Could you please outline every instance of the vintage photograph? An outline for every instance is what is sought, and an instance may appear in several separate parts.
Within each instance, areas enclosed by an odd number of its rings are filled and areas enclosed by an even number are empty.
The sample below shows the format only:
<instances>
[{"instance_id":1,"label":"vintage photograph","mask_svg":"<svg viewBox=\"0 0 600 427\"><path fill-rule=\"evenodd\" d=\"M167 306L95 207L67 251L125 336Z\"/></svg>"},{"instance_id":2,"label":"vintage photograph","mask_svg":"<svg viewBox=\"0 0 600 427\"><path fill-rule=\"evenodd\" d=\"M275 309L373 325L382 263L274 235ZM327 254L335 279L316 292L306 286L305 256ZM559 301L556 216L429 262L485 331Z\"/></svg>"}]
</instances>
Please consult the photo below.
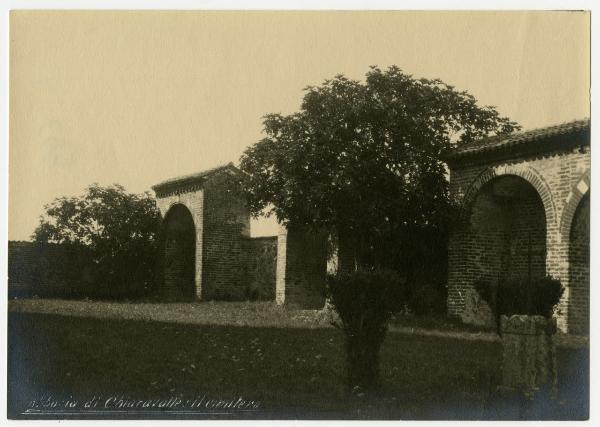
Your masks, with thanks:
<instances>
[{"instance_id":1,"label":"vintage photograph","mask_svg":"<svg viewBox=\"0 0 600 427\"><path fill-rule=\"evenodd\" d=\"M7 413L8 419L395 420L588 420L590 412L590 196L591 188L590 11L210 10L14 10L9 13L8 241L3 242L7 255Z\"/></svg>"}]
</instances>

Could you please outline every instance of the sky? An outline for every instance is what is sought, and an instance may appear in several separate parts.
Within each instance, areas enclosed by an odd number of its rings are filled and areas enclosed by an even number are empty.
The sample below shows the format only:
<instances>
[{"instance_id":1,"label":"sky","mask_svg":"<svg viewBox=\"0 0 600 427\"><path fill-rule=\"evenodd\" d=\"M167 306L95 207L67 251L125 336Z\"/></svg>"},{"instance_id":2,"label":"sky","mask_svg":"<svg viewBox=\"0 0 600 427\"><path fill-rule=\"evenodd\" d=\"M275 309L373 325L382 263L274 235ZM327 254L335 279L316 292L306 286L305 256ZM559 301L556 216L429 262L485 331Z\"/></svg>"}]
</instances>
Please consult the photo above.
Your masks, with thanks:
<instances>
[{"instance_id":1,"label":"sky","mask_svg":"<svg viewBox=\"0 0 600 427\"><path fill-rule=\"evenodd\" d=\"M10 18L9 97L9 240L29 240L45 205L57 197L79 195L90 183L120 183L133 192L151 191L150 186L165 179L192 173L232 161L236 164L243 150L261 138L262 116L269 113L291 113L298 110L306 85L317 85L339 73L362 80L370 65L397 66L416 77L439 78L461 90L467 90L484 105L492 105L528 130L589 116L589 13L575 12L187 12L12 11ZM270 235L276 232L275 222L253 221L252 235Z\"/></svg>"}]
</instances>

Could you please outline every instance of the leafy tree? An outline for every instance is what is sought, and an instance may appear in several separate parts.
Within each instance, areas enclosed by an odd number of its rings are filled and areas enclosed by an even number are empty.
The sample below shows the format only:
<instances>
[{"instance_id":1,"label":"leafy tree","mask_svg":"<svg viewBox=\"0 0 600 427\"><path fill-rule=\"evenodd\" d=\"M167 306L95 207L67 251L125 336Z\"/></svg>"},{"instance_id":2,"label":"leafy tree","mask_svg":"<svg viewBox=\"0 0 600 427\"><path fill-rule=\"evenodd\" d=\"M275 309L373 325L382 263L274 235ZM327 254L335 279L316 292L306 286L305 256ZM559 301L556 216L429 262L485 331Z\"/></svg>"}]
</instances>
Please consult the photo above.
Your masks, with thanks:
<instances>
[{"instance_id":1,"label":"leafy tree","mask_svg":"<svg viewBox=\"0 0 600 427\"><path fill-rule=\"evenodd\" d=\"M339 277L329 282L332 302L343 322L348 354L350 381L365 386L376 383L377 368L362 369L358 367L377 363L377 357L389 316L391 298L380 298L388 293L389 281L414 289L432 282L441 288L446 281L447 239L457 210L450 197L443 154L455 144L463 144L494 134L507 134L519 128L517 124L499 115L494 107L480 106L471 94L457 90L438 79L417 79L394 66L383 71L372 66L363 83L340 75L317 86L307 86L299 112L287 115L271 114L264 116L264 138L246 150L241 158L240 166L248 175L246 184L250 209L256 216L268 208L283 224L304 226L329 233L337 243ZM404 280L392 280L376 271L387 266L399 271ZM398 298L399 305L428 292L414 292Z\"/></svg>"},{"instance_id":2,"label":"leafy tree","mask_svg":"<svg viewBox=\"0 0 600 427\"><path fill-rule=\"evenodd\" d=\"M117 184L105 187L93 183L81 197L62 197L45 206L45 212L32 236L37 243L56 243L79 255L76 264L71 257L59 260L59 265L53 266L55 276L62 276L64 280L88 282L84 294L90 297L104 297L137 296L148 292L152 288L154 279L159 246L160 214L150 193L139 194L130 194L121 186ZM81 292L85 284L75 284L70 284Z\"/></svg>"},{"instance_id":3,"label":"leafy tree","mask_svg":"<svg viewBox=\"0 0 600 427\"><path fill-rule=\"evenodd\" d=\"M494 107L478 105L476 100L469 92L459 91L437 79L417 79L393 66L384 71L372 66L364 83L339 75L319 86L306 88L300 111L289 115L269 114L264 117L264 138L246 150L241 159L241 169L248 173L247 187L251 211L257 216L268 206L280 222L299 224L327 231L338 237L338 246L343 259L351 259L350 264L366 266L387 265L404 271L406 276L415 279L426 271L443 271L446 258L446 241L454 209L448 193L448 182L442 156L454 144L462 144L493 134L508 134L520 126L499 114Z\"/></svg>"}]
</instances>

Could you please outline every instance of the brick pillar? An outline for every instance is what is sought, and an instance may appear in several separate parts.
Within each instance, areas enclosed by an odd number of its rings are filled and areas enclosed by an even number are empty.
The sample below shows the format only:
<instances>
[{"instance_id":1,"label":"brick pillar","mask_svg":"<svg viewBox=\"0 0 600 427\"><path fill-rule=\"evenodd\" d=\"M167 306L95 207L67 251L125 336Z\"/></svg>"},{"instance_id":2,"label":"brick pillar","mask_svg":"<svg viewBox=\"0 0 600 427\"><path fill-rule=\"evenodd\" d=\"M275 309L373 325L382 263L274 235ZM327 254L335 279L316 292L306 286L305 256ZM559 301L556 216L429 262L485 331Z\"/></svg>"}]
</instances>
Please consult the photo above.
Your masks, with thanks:
<instances>
[{"instance_id":1,"label":"brick pillar","mask_svg":"<svg viewBox=\"0 0 600 427\"><path fill-rule=\"evenodd\" d=\"M287 229L281 227L278 236L277 263L276 288L276 301L279 305L284 304L305 309L321 309L325 303L324 293L327 267L327 236L323 233L314 233L300 227L291 227Z\"/></svg>"},{"instance_id":2,"label":"brick pillar","mask_svg":"<svg viewBox=\"0 0 600 427\"><path fill-rule=\"evenodd\" d=\"M562 332L567 332L568 309L569 295L569 279L568 274L569 270L568 259L568 242L561 241L555 226L548 229L547 242L547 251L546 268L547 274L560 280L565 289L560 301L557 306L555 316L557 320L557 328Z\"/></svg>"},{"instance_id":3,"label":"brick pillar","mask_svg":"<svg viewBox=\"0 0 600 427\"><path fill-rule=\"evenodd\" d=\"M285 300L286 263L287 251L287 229L281 225L278 230L277 243L276 277L276 295L275 299L277 304L280 305L284 304Z\"/></svg>"}]
</instances>

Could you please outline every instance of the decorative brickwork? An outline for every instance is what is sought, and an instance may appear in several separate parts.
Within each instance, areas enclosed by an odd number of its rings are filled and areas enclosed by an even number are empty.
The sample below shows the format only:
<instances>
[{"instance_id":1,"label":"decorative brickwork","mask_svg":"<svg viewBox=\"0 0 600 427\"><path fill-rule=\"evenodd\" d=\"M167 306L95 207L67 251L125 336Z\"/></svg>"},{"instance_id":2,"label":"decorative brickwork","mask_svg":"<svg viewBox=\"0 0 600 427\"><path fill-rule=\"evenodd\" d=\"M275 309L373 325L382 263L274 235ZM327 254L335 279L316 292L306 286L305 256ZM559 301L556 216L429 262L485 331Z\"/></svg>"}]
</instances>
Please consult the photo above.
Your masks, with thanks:
<instances>
[{"instance_id":1,"label":"decorative brickwork","mask_svg":"<svg viewBox=\"0 0 600 427\"><path fill-rule=\"evenodd\" d=\"M580 201L574 215L570 232L569 277L570 288L569 311L568 309L569 318L568 322L570 331L577 334L589 334L589 327L590 259L590 198L588 192Z\"/></svg>"},{"instance_id":2,"label":"decorative brickwork","mask_svg":"<svg viewBox=\"0 0 600 427\"><path fill-rule=\"evenodd\" d=\"M569 267L571 229L579 202L589 190L590 148L589 121L579 121L503 138L498 137L457 148L450 153L447 159L450 170L450 192L462 205L467 219L466 224L454 232L449 244L448 310L450 316L461 317L465 308L465 297L476 279L483 277L491 278L522 276L530 269L532 275L550 274L561 280L566 289L557 312L558 326L562 331L577 332L568 326L572 318L568 311L585 312L589 299L575 290L585 285L575 285ZM513 189L513 201L501 202L502 190L504 184L504 191ZM588 319L581 317L577 322L586 324ZM578 295L575 300L571 297L574 291ZM578 276L585 282L585 273ZM517 184L517 179L526 184ZM586 268L577 267L579 272Z\"/></svg>"},{"instance_id":3,"label":"decorative brickwork","mask_svg":"<svg viewBox=\"0 0 600 427\"><path fill-rule=\"evenodd\" d=\"M547 184L541 176L535 169L530 167L525 163L519 164L503 164L488 168L475 179L464 196L463 206L468 210L471 204L477 196L484 185L496 178L502 176L516 176L522 178L535 188L543 203L546 217L550 223L554 222L555 209L552 197L552 193Z\"/></svg>"},{"instance_id":4,"label":"decorative brickwork","mask_svg":"<svg viewBox=\"0 0 600 427\"><path fill-rule=\"evenodd\" d=\"M167 219L171 208L180 205L184 206L189 212L193 220L195 236L194 237L195 244L194 255L194 272L195 298L200 300L202 289L202 265L203 217L204 193L201 187L185 192L176 192L162 193L156 190L157 196L157 205L163 218ZM165 276L165 284L170 283ZM167 259L165 262L165 269Z\"/></svg>"},{"instance_id":5,"label":"decorative brickwork","mask_svg":"<svg viewBox=\"0 0 600 427\"><path fill-rule=\"evenodd\" d=\"M590 184L591 180L590 173L588 169L579 179L575 185L574 185L566 199L565 205L562 216L560 228L561 238L562 241L566 241L570 238L571 234L570 234L576 210L580 204L580 202L584 196L589 195Z\"/></svg>"},{"instance_id":6,"label":"decorative brickwork","mask_svg":"<svg viewBox=\"0 0 600 427\"><path fill-rule=\"evenodd\" d=\"M241 172L231 164L197 174L166 181L153 187L157 196L157 203L165 220L167 231L169 228L171 217L169 213L174 206L184 206L189 212L193 221L195 234L194 267L195 299L233 299L240 300L245 298L245 286L242 279L243 267L242 239L249 235L249 214L240 190L239 177ZM167 234L165 257L165 291L167 295L173 295L173 290L168 287L176 282L185 287L186 277L173 277L177 274L185 275L183 266L186 262L181 259L176 261L168 258L170 253L169 238ZM190 258L182 252L182 247L177 248L183 258ZM190 236L187 241L192 241Z\"/></svg>"}]
</instances>

